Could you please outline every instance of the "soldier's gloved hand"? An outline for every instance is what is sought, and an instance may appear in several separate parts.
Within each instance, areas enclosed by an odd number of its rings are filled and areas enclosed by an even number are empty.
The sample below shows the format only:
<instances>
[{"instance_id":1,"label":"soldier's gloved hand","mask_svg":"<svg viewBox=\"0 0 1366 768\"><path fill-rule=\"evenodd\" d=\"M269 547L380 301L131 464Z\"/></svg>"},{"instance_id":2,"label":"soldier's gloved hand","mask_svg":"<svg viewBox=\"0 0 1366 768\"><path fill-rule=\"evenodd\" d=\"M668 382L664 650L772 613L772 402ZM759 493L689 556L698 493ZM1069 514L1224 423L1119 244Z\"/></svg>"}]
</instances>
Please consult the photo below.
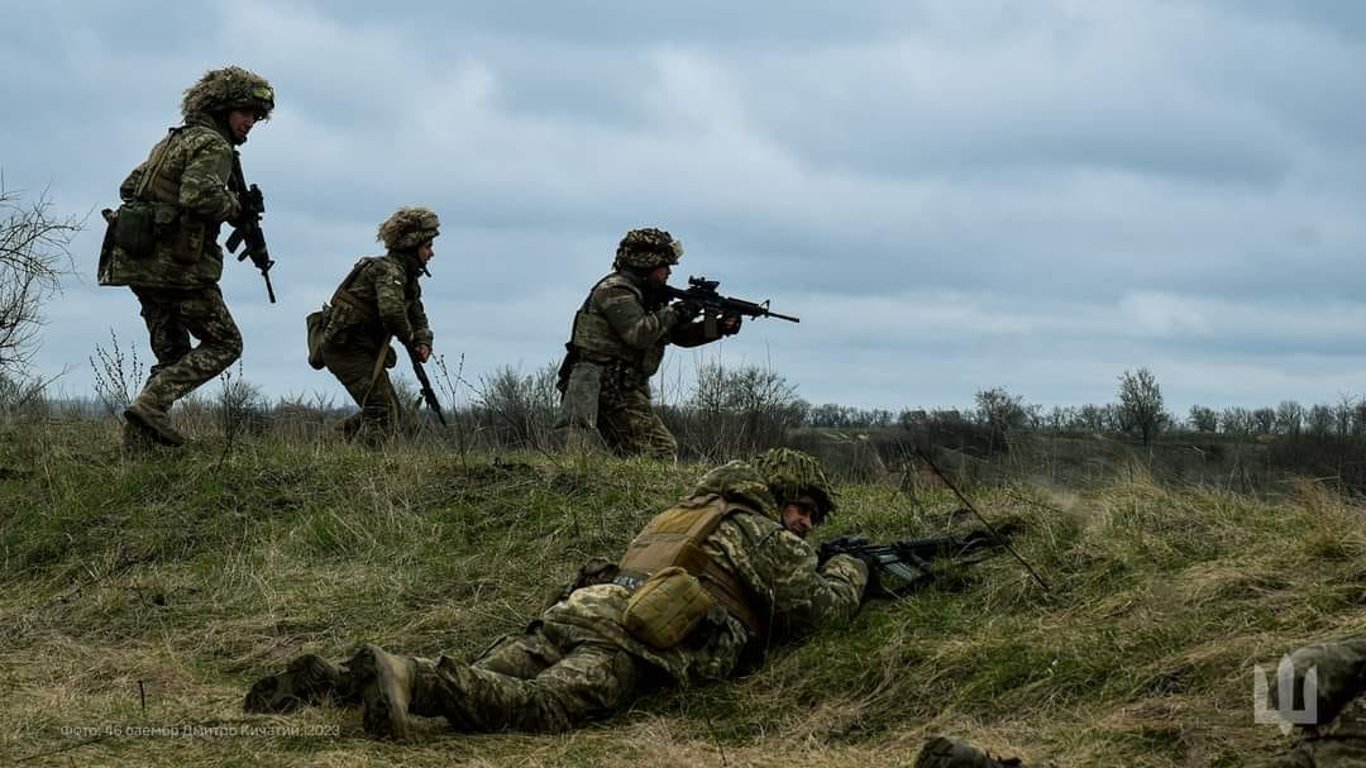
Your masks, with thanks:
<instances>
[{"instance_id":1,"label":"soldier's gloved hand","mask_svg":"<svg viewBox=\"0 0 1366 768\"><path fill-rule=\"evenodd\" d=\"M685 299L682 299L671 305L679 324L691 323L702 311L701 305L696 302Z\"/></svg>"},{"instance_id":2,"label":"soldier's gloved hand","mask_svg":"<svg viewBox=\"0 0 1366 768\"><path fill-rule=\"evenodd\" d=\"M724 336L729 336L737 334L740 330L742 323L742 317L737 314L727 314L722 316L721 321L721 331Z\"/></svg>"}]
</instances>

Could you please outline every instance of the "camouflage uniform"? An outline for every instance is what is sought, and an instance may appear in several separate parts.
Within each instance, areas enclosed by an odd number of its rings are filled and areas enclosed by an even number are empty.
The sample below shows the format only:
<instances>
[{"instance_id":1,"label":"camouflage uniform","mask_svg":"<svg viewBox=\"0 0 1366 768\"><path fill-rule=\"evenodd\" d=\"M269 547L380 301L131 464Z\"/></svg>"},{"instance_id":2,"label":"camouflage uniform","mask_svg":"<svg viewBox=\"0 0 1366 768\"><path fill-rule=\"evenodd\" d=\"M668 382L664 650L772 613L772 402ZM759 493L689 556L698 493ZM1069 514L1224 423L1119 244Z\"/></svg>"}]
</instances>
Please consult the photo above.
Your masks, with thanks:
<instances>
[{"instance_id":1,"label":"camouflage uniform","mask_svg":"<svg viewBox=\"0 0 1366 768\"><path fill-rule=\"evenodd\" d=\"M159 441L174 445L184 441L170 426L165 414L174 402L226 369L242 353L242 338L218 288L224 258L217 240L222 224L238 218L241 204L227 186L238 154L226 117L234 109L252 109L264 120L274 106L274 93L265 80L243 68L231 67L209 72L186 92L182 105L184 122L153 148L147 160L134 169L119 188L124 204L136 201L152 202L156 225L155 244L150 254L140 258L124 252L107 238L98 276L102 285L128 285L137 296L156 360L143 389L125 414L131 426L138 425ZM201 342L192 348L191 335Z\"/></svg>"},{"instance_id":2,"label":"camouflage uniform","mask_svg":"<svg viewBox=\"0 0 1366 768\"><path fill-rule=\"evenodd\" d=\"M434 339L421 299L419 277L427 272L416 251L419 246L430 243L439 233L439 218L427 208L401 208L379 227L378 239L389 249L384 256L362 258L334 293L322 353L323 364L344 385L361 410L344 421L340 429L348 436L373 441L393 433L399 424L401 409L386 370L394 366L397 358L388 341L394 337L407 347L431 347Z\"/></svg>"},{"instance_id":3,"label":"camouflage uniform","mask_svg":"<svg viewBox=\"0 0 1366 768\"><path fill-rule=\"evenodd\" d=\"M666 232L656 229L640 229L627 232L618 249L613 272L597 282L575 316L566 364L562 372L562 412L558 426L570 430L571 440L582 441L581 432L595 429L609 448L621 455L643 454L660 458L673 458L677 452L677 443L651 405L650 377L658 371L668 343L690 348L714 341L726 334L717 323L693 323L695 312L679 305L664 306L664 300L644 279L657 266L677 264L682 252L681 244ZM585 390L577 385L586 376L592 380ZM592 398L593 389L597 394L595 403L581 402Z\"/></svg>"},{"instance_id":4,"label":"camouflage uniform","mask_svg":"<svg viewBox=\"0 0 1366 768\"><path fill-rule=\"evenodd\" d=\"M659 648L639 639L622 621L635 584L625 573L609 567L605 576L614 580L572 589L519 635L506 637L471 665L444 656L436 660L402 658L406 713L446 717L453 726L464 731L561 731L623 707L651 680L669 680L684 686L723 680L758 660L769 641L786 639L825 622L847 620L857 612L868 576L864 562L841 554L819 566L815 549L781 527L779 497L762 458L753 464L735 462L713 469L675 510L719 503L725 510L718 526L700 544L708 562L742 586L748 610L759 617L760 630L750 628L752 619L713 603L700 622L673 647ZM265 703L276 684L268 677L255 686L246 703L248 711L282 711ZM351 693L338 699L354 704L365 679L353 679ZM364 651L348 664L352 676L358 675ZM373 702L366 701L368 729Z\"/></svg>"}]
</instances>

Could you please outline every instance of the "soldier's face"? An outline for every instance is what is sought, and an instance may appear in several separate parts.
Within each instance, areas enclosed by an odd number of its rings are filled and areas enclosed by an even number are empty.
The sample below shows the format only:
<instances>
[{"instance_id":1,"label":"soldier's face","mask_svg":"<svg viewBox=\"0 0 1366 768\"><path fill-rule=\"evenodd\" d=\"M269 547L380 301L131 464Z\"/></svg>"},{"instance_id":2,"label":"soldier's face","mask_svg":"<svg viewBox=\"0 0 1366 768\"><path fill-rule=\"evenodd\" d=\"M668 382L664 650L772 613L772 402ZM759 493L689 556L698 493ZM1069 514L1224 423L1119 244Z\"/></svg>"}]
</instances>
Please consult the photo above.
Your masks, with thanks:
<instances>
[{"instance_id":1,"label":"soldier's face","mask_svg":"<svg viewBox=\"0 0 1366 768\"><path fill-rule=\"evenodd\" d=\"M782 520L785 528L798 537L804 539L815 526L815 518L814 511L808 506L803 504L787 503L782 510Z\"/></svg>"},{"instance_id":2,"label":"soldier's face","mask_svg":"<svg viewBox=\"0 0 1366 768\"><path fill-rule=\"evenodd\" d=\"M418 246L416 252L421 264L425 265L434 257L434 249L432 240Z\"/></svg>"},{"instance_id":3,"label":"soldier's face","mask_svg":"<svg viewBox=\"0 0 1366 768\"><path fill-rule=\"evenodd\" d=\"M671 267L666 264L655 267L648 275L647 282L653 286L661 286L665 284L671 274Z\"/></svg>"},{"instance_id":4,"label":"soldier's face","mask_svg":"<svg viewBox=\"0 0 1366 768\"><path fill-rule=\"evenodd\" d=\"M230 130L235 140L239 143L245 142L249 133L257 120L257 113L253 110L237 109L231 111L228 115L228 122Z\"/></svg>"}]
</instances>

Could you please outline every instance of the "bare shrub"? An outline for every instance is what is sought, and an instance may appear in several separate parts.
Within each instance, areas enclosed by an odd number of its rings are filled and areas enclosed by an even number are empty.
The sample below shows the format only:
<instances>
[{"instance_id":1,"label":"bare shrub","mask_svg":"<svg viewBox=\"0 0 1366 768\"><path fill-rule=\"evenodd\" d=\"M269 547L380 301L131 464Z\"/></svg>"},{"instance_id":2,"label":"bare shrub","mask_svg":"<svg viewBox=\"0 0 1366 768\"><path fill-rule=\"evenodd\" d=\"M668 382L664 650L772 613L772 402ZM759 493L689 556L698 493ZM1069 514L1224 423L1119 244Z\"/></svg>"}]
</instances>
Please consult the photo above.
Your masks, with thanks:
<instances>
[{"instance_id":1,"label":"bare shrub","mask_svg":"<svg viewBox=\"0 0 1366 768\"><path fill-rule=\"evenodd\" d=\"M60 290L60 277L73 271L68 245L82 227L75 218L60 219L52 217L50 200L43 194L31 203L25 202L19 194L6 190L0 176L0 372L12 381L24 371L37 344L39 329L43 322L42 308L47 299Z\"/></svg>"},{"instance_id":2,"label":"bare shrub","mask_svg":"<svg viewBox=\"0 0 1366 768\"><path fill-rule=\"evenodd\" d=\"M549 364L525 375L510 367L501 367L492 374L481 377L479 386L474 387L475 403L472 413L481 432L498 447L521 448L544 450L550 448L552 428L558 408L559 394L555 387L558 364Z\"/></svg>"},{"instance_id":3,"label":"bare shrub","mask_svg":"<svg viewBox=\"0 0 1366 768\"><path fill-rule=\"evenodd\" d=\"M776 371L755 366L727 368L719 363L707 363L699 367L694 387L682 406L661 408L664 420L677 437L682 455L716 461L745 456L785 443L789 431L801 426L809 404L796 396L795 389Z\"/></svg>"},{"instance_id":4,"label":"bare shrub","mask_svg":"<svg viewBox=\"0 0 1366 768\"><path fill-rule=\"evenodd\" d=\"M96 395L108 415L120 414L134 399L144 378L144 369L134 347L126 351L121 346L115 332L110 328L111 346L107 349L97 344L94 355L89 359L94 375L94 384Z\"/></svg>"}]
</instances>

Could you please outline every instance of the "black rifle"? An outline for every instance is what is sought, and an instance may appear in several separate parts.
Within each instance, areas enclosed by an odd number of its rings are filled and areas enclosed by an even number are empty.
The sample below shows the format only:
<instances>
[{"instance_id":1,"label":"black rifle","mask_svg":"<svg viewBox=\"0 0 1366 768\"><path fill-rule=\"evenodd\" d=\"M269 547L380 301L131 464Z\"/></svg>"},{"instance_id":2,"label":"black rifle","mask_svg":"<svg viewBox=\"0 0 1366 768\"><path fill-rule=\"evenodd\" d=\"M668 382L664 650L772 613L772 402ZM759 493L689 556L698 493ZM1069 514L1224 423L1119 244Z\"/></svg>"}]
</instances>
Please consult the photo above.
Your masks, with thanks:
<instances>
[{"instance_id":1,"label":"black rifle","mask_svg":"<svg viewBox=\"0 0 1366 768\"><path fill-rule=\"evenodd\" d=\"M873 544L864 536L841 537L825 543L819 548L819 561L823 563L836 554L847 554L863 560L870 567L868 595L872 597L904 597L935 580L934 562L948 560L961 564L974 563L991 555L1005 543L987 530L975 530L964 536L946 536L896 541L886 544Z\"/></svg>"},{"instance_id":2,"label":"black rifle","mask_svg":"<svg viewBox=\"0 0 1366 768\"><path fill-rule=\"evenodd\" d=\"M758 303L736 298L723 296L718 293L719 280L709 280L704 277L689 277L687 290L668 285L662 286L662 291L668 298L691 302L724 315L741 315L749 317L771 317L796 323L801 321L798 317L771 312L768 300Z\"/></svg>"},{"instance_id":3,"label":"black rifle","mask_svg":"<svg viewBox=\"0 0 1366 768\"><path fill-rule=\"evenodd\" d=\"M435 413L442 426L448 426L438 399L420 359L412 347L405 345L411 361L415 375L419 383L421 398Z\"/></svg>"},{"instance_id":4,"label":"black rifle","mask_svg":"<svg viewBox=\"0 0 1366 768\"><path fill-rule=\"evenodd\" d=\"M275 303L276 299L269 273L275 262L270 258L265 237L260 225L261 218L265 210L262 192L256 184L246 185L239 158L234 151L233 166L229 186L230 191L236 195L241 208L239 219L233 223L233 231L225 243L227 250L233 254L244 241L246 248L237 257L239 262L249 258L260 271L265 281L270 303Z\"/></svg>"}]
</instances>

